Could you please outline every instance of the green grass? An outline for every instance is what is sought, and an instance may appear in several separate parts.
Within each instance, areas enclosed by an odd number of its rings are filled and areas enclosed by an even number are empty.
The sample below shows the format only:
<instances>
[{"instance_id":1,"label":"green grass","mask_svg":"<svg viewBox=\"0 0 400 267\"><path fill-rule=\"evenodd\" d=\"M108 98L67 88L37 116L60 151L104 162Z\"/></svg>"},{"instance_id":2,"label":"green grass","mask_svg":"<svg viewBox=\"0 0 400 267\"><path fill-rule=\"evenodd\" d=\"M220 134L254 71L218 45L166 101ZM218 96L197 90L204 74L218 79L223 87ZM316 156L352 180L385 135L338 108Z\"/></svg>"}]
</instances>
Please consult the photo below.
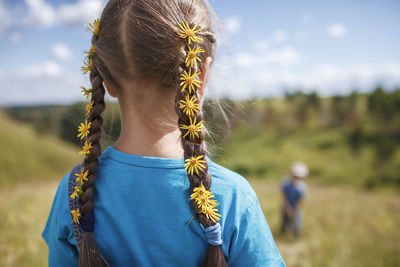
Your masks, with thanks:
<instances>
[{"instance_id":1,"label":"green grass","mask_svg":"<svg viewBox=\"0 0 400 267\"><path fill-rule=\"evenodd\" d=\"M0 145L2 152L0 155L0 187L9 184L15 184L19 182L46 180L53 179L65 174L71 167L78 163L80 159L78 153L78 149L74 146L49 135L42 135L33 130L31 126L15 122L8 118L7 116L0 112Z\"/></svg>"},{"instance_id":2,"label":"green grass","mask_svg":"<svg viewBox=\"0 0 400 267\"><path fill-rule=\"evenodd\" d=\"M379 178L375 168L376 160L372 148L366 145L357 153L351 150L347 142L344 132L339 128L327 129L300 129L281 136L273 130L267 128L253 129L249 127L242 127L235 130L234 134L224 147L216 161L221 164L240 173L247 178L263 178L275 181L288 173L290 165L295 161L304 161L310 168L310 180L320 183L331 184L351 185L357 187L363 187L370 177ZM400 162L400 151L398 151L393 160Z\"/></svg>"}]
</instances>

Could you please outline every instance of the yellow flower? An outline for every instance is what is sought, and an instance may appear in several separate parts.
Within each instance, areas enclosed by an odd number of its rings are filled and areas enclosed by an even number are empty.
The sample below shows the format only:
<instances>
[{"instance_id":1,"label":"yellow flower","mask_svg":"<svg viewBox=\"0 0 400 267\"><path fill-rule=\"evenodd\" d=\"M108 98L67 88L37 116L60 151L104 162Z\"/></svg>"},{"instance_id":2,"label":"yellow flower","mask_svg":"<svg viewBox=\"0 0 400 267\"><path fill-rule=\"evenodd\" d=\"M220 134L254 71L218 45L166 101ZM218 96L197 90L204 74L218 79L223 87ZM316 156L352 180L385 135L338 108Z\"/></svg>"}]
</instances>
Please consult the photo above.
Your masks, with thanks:
<instances>
[{"instance_id":1,"label":"yellow flower","mask_svg":"<svg viewBox=\"0 0 400 267\"><path fill-rule=\"evenodd\" d=\"M75 210L72 210L71 213L73 216L73 220L71 221L78 223L79 225L79 218L81 215L79 209L79 208Z\"/></svg>"},{"instance_id":2,"label":"yellow flower","mask_svg":"<svg viewBox=\"0 0 400 267\"><path fill-rule=\"evenodd\" d=\"M201 62L201 60L197 55L197 54L205 52L206 51L201 48L196 48L196 50L193 46L193 50L190 46L189 49L189 51L187 51L187 56L185 62L187 67L193 67L194 63L194 62L196 59Z\"/></svg>"},{"instance_id":3,"label":"yellow flower","mask_svg":"<svg viewBox=\"0 0 400 267\"><path fill-rule=\"evenodd\" d=\"M86 140L82 148L82 151L79 152L80 155L86 155L90 154L90 148L92 148L92 142L88 142Z\"/></svg>"},{"instance_id":4,"label":"yellow flower","mask_svg":"<svg viewBox=\"0 0 400 267\"><path fill-rule=\"evenodd\" d=\"M219 210L214 207L218 205L217 203L216 205L210 206L204 206L203 210L201 212L205 214L206 218L214 222L219 221L221 216L221 215L216 212Z\"/></svg>"},{"instance_id":5,"label":"yellow flower","mask_svg":"<svg viewBox=\"0 0 400 267\"><path fill-rule=\"evenodd\" d=\"M87 89L83 86L79 87L82 89L81 91L87 99L89 98L90 94L91 92L92 94L92 89Z\"/></svg>"},{"instance_id":6,"label":"yellow flower","mask_svg":"<svg viewBox=\"0 0 400 267\"><path fill-rule=\"evenodd\" d=\"M84 169L82 166L81 171L79 174L75 174L76 178L76 182L78 186L81 186L82 185L84 180L86 180L87 182L88 178L87 177L89 173L89 170L84 171Z\"/></svg>"},{"instance_id":7,"label":"yellow flower","mask_svg":"<svg viewBox=\"0 0 400 267\"><path fill-rule=\"evenodd\" d=\"M82 190L81 185L77 185L73 188L75 188L73 193L72 193L70 197L72 198L70 199L74 199L82 194Z\"/></svg>"},{"instance_id":8,"label":"yellow flower","mask_svg":"<svg viewBox=\"0 0 400 267\"><path fill-rule=\"evenodd\" d=\"M187 130L186 134L183 135L183 139L184 138L189 134L190 139L194 139L195 135L197 137L199 137L198 132L202 131L202 121L198 121L200 122L196 123L196 118L195 116L193 122L191 117L189 117L190 123L190 125L180 125L179 128L185 130Z\"/></svg>"},{"instance_id":9,"label":"yellow flower","mask_svg":"<svg viewBox=\"0 0 400 267\"><path fill-rule=\"evenodd\" d=\"M186 159L185 162L185 169L187 169L189 174L193 175L193 171L195 171L197 175L198 174L198 170L205 172L204 171L205 166L202 164L206 163L206 161L201 159L204 158L204 155L199 155L201 156L193 157L193 155L190 159Z\"/></svg>"},{"instance_id":10,"label":"yellow flower","mask_svg":"<svg viewBox=\"0 0 400 267\"><path fill-rule=\"evenodd\" d=\"M202 210L208 207L209 206L214 206L218 205L216 200L211 198L213 197L213 195L209 197L205 196L198 197L195 201L199 208Z\"/></svg>"},{"instance_id":11,"label":"yellow flower","mask_svg":"<svg viewBox=\"0 0 400 267\"><path fill-rule=\"evenodd\" d=\"M197 72L192 75L191 72L191 68L189 68L189 73L185 70L183 74L181 74L181 76L180 80L182 80L183 81L179 84L182 86L183 85L181 92L183 92L187 86L189 89L189 93L193 92L199 87L202 82L202 81L196 79L196 78L200 73L201 72Z\"/></svg>"},{"instance_id":12,"label":"yellow flower","mask_svg":"<svg viewBox=\"0 0 400 267\"><path fill-rule=\"evenodd\" d=\"M75 190L74 191L70 196L71 199L74 199L79 196L78 192L79 191Z\"/></svg>"},{"instance_id":13,"label":"yellow flower","mask_svg":"<svg viewBox=\"0 0 400 267\"><path fill-rule=\"evenodd\" d=\"M208 197L212 195L212 194L209 190L205 189L205 188L201 182L201 185L193 189L193 192L190 197L192 198L190 199L196 199L203 196L207 196Z\"/></svg>"},{"instance_id":14,"label":"yellow flower","mask_svg":"<svg viewBox=\"0 0 400 267\"><path fill-rule=\"evenodd\" d=\"M86 52L83 53L87 54L85 57L85 59L90 57L91 56L94 51L95 53L95 46L92 44L90 49Z\"/></svg>"},{"instance_id":15,"label":"yellow flower","mask_svg":"<svg viewBox=\"0 0 400 267\"><path fill-rule=\"evenodd\" d=\"M84 115L88 116L93 106L93 101L91 101L91 102L87 104L85 108L86 110L86 114Z\"/></svg>"},{"instance_id":16,"label":"yellow flower","mask_svg":"<svg viewBox=\"0 0 400 267\"><path fill-rule=\"evenodd\" d=\"M78 130L79 134L76 136L79 137L81 140L89 134L89 130L91 126L91 121L88 125L87 120L85 120L85 122L80 124L80 126L78 126Z\"/></svg>"},{"instance_id":17,"label":"yellow flower","mask_svg":"<svg viewBox=\"0 0 400 267\"><path fill-rule=\"evenodd\" d=\"M85 61L84 62L84 66L81 67L81 70L83 74L87 74L91 69L93 65L92 62L91 58L90 58Z\"/></svg>"},{"instance_id":18,"label":"yellow flower","mask_svg":"<svg viewBox=\"0 0 400 267\"><path fill-rule=\"evenodd\" d=\"M195 103L198 102L198 99L194 97L196 96L194 95L193 94L191 98L189 98L189 95L186 95L185 100L181 100L179 101L183 104L178 107L182 109L184 109L183 110L187 116L193 116L194 114L195 113L199 111L199 103Z\"/></svg>"},{"instance_id":19,"label":"yellow flower","mask_svg":"<svg viewBox=\"0 0 400 267\"><path fill-rule=\"evenodd\" d=\"M98 35L99 33L99 24L100 22L98 18L93 21L93 22L88 24L87 29L89 31L93 33L91 34Z\"/></svg>"},{"instance_id":20,"label":"yellow flower","mask_svg":"<svg viewBox=\"0 0 400 267\"><path fill-rule=\"evenodd\" d=\"M195 42L199 42L204 40L200 37L196 36L196 33L200 31L200 28L196 30L197 26L198 25L194 25L191 29L187 22L182 22L179 26L179 30L177 27L179 37L184 39L188 38L188 43L190 46L191 41Z\"/></svg>"},{"instance_id":21,"label":"yellow flower","mask_svg":"<svg viewBox=\"0 0 400 267\"><path fill-rule=\"evenodd\" d=\"M81 185L77 185L74 187L76 192L79 194L77 195L82 195L83 191L82 190L82 186Z\"/></svg>"}]
</instances>

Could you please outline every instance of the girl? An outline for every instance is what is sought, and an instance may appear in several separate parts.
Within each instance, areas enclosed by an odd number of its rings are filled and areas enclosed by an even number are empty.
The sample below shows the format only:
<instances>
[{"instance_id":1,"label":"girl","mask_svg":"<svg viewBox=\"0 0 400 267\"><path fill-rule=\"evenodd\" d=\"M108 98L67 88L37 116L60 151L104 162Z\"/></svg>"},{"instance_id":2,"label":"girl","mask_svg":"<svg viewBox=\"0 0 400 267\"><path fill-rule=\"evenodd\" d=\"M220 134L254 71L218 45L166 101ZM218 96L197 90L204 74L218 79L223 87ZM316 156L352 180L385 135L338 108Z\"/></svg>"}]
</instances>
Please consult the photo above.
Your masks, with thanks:
<instances>
[{"instance_id":1,"label":"girl","mask_svg":"<svg viewBox=\"0 0 400 267\"><path fill-rule=\"evenodd\" d=\"M87 53L87 60L82 70L90 73L91 89L82 88L85 95L91 97L91 101L87 106L87 117L78 130L78 137L85 141L81 152L85 157L82 164L76 167L62 179L58 188L48 220L42 235L49 247L49 266L203 266L284 266L255 193L248 182L241 176L215 163L208 157L204 137L202 106L207 74L214 56L216 38L211 27L210 11L201 0L110 0L103 11L101 18L89 25L93 33L92 46ZM115 145L107 147L103 153L100 144L101 128L103 121L101 115L105 108L104 97L106 89L112 97L117 97L120 104L122 126L119 138Z\"/></svg>"}]
</instances>

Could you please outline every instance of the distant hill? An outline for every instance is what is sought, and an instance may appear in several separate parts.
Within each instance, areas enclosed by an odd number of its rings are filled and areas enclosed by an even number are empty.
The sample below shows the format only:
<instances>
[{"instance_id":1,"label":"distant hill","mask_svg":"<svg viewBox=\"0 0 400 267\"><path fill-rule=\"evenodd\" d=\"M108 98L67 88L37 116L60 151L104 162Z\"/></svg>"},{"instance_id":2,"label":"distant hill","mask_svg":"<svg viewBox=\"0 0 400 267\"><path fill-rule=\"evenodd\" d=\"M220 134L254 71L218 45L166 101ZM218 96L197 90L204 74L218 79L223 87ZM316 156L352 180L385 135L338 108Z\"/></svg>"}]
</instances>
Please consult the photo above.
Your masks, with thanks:
<instances>
[{"instance_id":1,"label":"distant hill","mask_svg":"<svg viewBox=\"0 0 400 267\"><path fill-rule=\"evenodd\" d=\"M76 164L80 161L77 147L73 145L58 139L54 136L40 134L32 128L32 126L14 121L0 111L0 146L1 150L0 157L0 187L4 185L13 184L20 182L33 181L56 179L60 179Z\"/></svg>"},{"instance_id":2,"label":"distant hill","mask_svg":"<svg viewBox=\"0 0 400 267\"><path fill-rule=\"evenodd\" d=\"M210 100L204 102L205 125L211 134L206 138L211 152L210 156L217 162L240 173L247 178L264 178L277 180L286 175L292 162L297 160L306 162L310 168L310 179L333 184L348 184L370 188L383 186L400 188L400 88L396 90L388 90L378 87L374 91L367 93L354 92L348 95L339 95L328 97L321 97L314 92L304 93L300 91L286 94L284 98L257 98L244 101L235 101L228 99L221 99L220 103L225 113L221 112L218 105ZM52 135L77 146L81 143L76 134L76 127L84 118L85 102L81 102L66 106L41 106L9 107L4 110L11 118L28 123L41 135ZM107 103L107 108L103 115L104 121L103 129L104 147L118 138L121 124L118 103ZM30 135L36 136L31 130Z\"/></svg>"}]
</instances>

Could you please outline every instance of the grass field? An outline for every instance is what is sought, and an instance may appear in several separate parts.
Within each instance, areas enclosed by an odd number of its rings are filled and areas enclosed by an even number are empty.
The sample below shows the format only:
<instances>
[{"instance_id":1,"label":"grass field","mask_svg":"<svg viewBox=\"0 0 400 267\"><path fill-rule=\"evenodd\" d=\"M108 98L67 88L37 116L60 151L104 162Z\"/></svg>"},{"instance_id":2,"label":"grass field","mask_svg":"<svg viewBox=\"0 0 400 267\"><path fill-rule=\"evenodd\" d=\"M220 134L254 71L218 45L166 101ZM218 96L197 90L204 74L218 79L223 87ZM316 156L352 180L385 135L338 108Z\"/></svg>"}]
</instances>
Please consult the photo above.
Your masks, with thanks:
<instances>
[{"instance_id":1,"label":"grass field","mask_svg":"<svg viewBox=\"0 0 400 267\"><path fill-rule=\"evenodd\" d=\"M375 155L371 146L365 145L356 153L349 147L344 130L339 128L327 129L301 129L280 137L276 130L267 128L255 130L248 126L236 129L232 138L219 152L221 156L216 161L222 165L238 172L247 178L267 179L273 181L279 180L282 176L287 175L290 165L295 161L303 161L308 165L310 172L309 180L317 183L342 185L351 186L355 188L364 187L370 178L378 183L381 178L377 172ZM400 150L396 150L393 156L392 162L400 162Z\"/></svg>"},{"instance_id":2,"label":"grass field","mask_svg":"<svg viewBox=\"0 0 400 267\"><path fill-rule=\"evenodd\" d=\"M326 132L299 132L280 141L269 131L254 135L245 130L234 135L232 144L225 147L224 156L216 161L237 171L249 179L255 189L280 251L288 266L400 266L400 197L397 190L361 190L364 180L356 175L373 173L371 152L367 148L356 155L350 153L344 142L343 137L338 131ZM0 266L10 267L47 266L47 247L41 236L59 180L67 171L79 161L77 148L50 136L36 134L31 127L10 120L0 112L0 139L3 152L0 156ZM310 164L309 196L304 203L304 207L306 229L303 236L296 240L290 235L279 235L280 211L280 195L278 189L278 179L287 172L288 165L299 158Z\"/></svg>"},{"instance_id":3,"label":"grass field","mask_svg":"<svg viewBox=\"0 0 400 267\"><path fill-rule=\"evenodd\" d=\"M78 148L70 144L61 141L53 136L39 134L33 130L31 126L16 122L8 118L7 116L0 112L0 145L2 152L0 155L0 186L22 182L44 180L52 179L61 173L68 171L68 167L78 163L79 157L77 152Z\"/></svg>"},{"instance_id":4,"label":"grass field","mask_svg":"<svg viewBox=\"0 0 400 267\"><path fill-rule=\"evenodd\" d=\"M279 236L279 222L280 218L279 209L280 199L276 184L257 179L251 182L256 191L265 214L275 237L279 251L286 262L288 266L400 266L400 196L386 192L365 192L352 189L345 189L336 186L332 187L311 185L309 198L304 204L306 231L299 239L294 239L291 235ZM0 266L8 267L15 266L21 267L28 266L47 266L47 247L40 235L46 221L58 182L42 182L40 183L28 183L0 188L0 218ZM12 205L3 205L8 202Z\"/></svg>"}]
</instances>

